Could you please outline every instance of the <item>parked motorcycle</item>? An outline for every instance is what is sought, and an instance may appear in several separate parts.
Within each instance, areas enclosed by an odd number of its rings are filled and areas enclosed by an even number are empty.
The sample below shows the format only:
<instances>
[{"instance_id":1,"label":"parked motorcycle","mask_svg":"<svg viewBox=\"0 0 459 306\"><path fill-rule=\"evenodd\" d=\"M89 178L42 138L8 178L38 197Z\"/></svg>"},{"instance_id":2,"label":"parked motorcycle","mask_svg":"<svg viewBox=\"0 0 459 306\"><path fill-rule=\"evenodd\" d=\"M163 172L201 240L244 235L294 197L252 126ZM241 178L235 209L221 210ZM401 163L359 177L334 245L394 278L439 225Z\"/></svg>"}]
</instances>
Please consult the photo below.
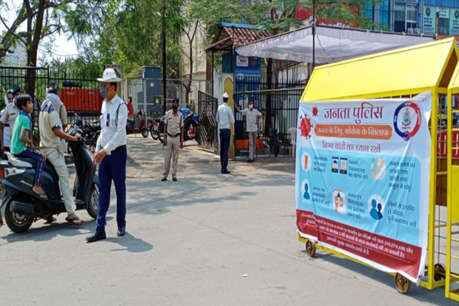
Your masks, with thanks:
<instances>
[{"instance_id":1,"label":"parked motorcycle","mask_svg":"<svg viewBox=\"0 0 459 306\"><path fill-rule=\"evenodd\" d=\"M183 119L184 135L184 141L195 139L199 144L199 137L197 137L197 136L199 124L199 115L196 114L191 111L192 110L185 106L179 109Z\"/></svg>"},{"instance_id":2,"label":"parked motorcycle","mask_svg":"<svg viewBox=\"0 0 459 306\"><path fill-rule=\"evenodd\" d=\"M136 134L140 133L146 139L153 123L153 120L149 119L144 115L142 111L139 111L133 119L128 119L126 130L128 135L131 134Z\"/></svg>"},{"instance_id":3,"label":"parked motorcycle","mask_svg":"<svg viewBox=\"0 0 459 306\"><path fill-rule=\"evenodd\" d=\"M59 186L59 178L53 166L48 162L42 175L42 187L46 194L47 199L43 199L32 191L34 176L33 160L25 159L18 159L8 153L8 162L0 164L0 167L4 168L6 177L3 181L5 192L2 203L0 207L0 212L4 212L4 216L6 223L11 230L16 233L23 233L27 231L36 220L43 219L47 220L53 216L66 212ZM93 164L90 152L82 140L77 142L70 142L69 145L75 165L76 173L74 188L75 203L78 210L85 209L94 220L97 216L97 209L99 198L99 189L97 176L95 175L96 169ZM81 134L81 129L74 123L69 130L70 135Z\"/></svg>"},{"instance_id":4,"label":"parked motorcycle","mask_svg":"<svg viewBox=\"0 0 459 306\"><path fill-rule=\"evenodd\" d=\"M199 124L199 116L195 114L187 107L180 107L179 111L182 117L183 122L184 134L184 141L195 139L199 142L197 135L198 128ZM164 143L165 133L165 126L164 117L160 117L162 118L157 118L153 120L150 130L151 135L154 140L159 140Z\"/></svg>"},{"instance_id":5,"label":"parked motorcycle","mask_svg":"<svg viewBox=\"0 0 459 306\"><path fill-rule=\"evenodd\" d=\"M152 126L151 124L150 131L151 136L154 140L158 140L163 143L164 143L165 135L165 123L163 119L163 117L159 118L157 118L153 119Z\"/></svg>"}]
</instances>

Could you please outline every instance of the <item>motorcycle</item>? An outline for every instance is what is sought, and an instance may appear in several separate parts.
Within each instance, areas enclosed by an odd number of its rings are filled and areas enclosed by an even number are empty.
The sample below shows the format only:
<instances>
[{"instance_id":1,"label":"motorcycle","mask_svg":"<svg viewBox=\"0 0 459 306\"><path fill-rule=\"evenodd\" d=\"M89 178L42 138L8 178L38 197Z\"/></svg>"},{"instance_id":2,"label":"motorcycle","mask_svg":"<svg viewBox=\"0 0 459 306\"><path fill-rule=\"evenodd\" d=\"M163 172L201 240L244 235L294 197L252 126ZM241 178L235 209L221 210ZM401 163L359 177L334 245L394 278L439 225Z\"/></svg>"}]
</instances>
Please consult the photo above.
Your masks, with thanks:
<instances>
[{"instance_id":1,"label":"motorcycle","mask_svg":"<svg viewBox=\"0 0 459 306\"><path fill-rule=\"evenodd\" d=\"M199 123L199 116L195 114L187 107L180 107L179 111L182 117L183 122L184 138L183 140L185 141L194 139L200 143L197 134ZM165 133L165 127L164 116L159 118L154 119L150 128L151 137L155 140L159 140L164 143Z\"/></svg>"},{"instance_id":2,"label":"motorcycle","mask_svg":"<svg viewBox=\"0 0 459 306\"><path fill-rule=\"evenodd\" d=\"M195 139L198 143L200 143L199 138L197 135L199 124L199 115L193 113L189 108L185 106L180 108L179 111L181 113L183 121L184 133L184 141Z\"/></svg>"},{"instance_id":3,"label":"motorcycle","mask_svg":"<svg viewBox=\"0 0 459 306\"><path fill-rule=\"evenodd\" d=\"M23 159L19 159L8 153L8 160L0 164L0 167L5 168L5 177L3 184L5 191L0 209L4 216L7 225L14 233L23 233L28 231L32 224L40 219L49 220L53 215L57 215L66 211L59 187L59 178L53 166L47 161L46 166L42 175L42 186L46 195L46 200L32 191L34 176L33 160ZM69 145L75 165L76 172L76 176L74 184L74 192L75 202L77 210L86 209L89 215L94 219L97 217L97 208L99 200L99 188L98 179L96 175L96 168L93 164L90 152L82 140L75 142L70 142ZM70 127L69 132L72 135L81 134L81 129L75 124ZM0 212L0 219L2 215Z\"/></svg>"},{"instance_id":4,"label":"motorcycle","mask_svg":"<svg viewBox=\"0 0 459 306\"><path fill-rule=\"evenodd\" d=\"M142 111L139 111L136 116L132 119L128 119L126 130L128 135L131 134L135 134L140 133L146 139L153 123L151 119L149 119L144 115L143 115Z\"/></svg>"},{"instance_id":5,"label":"motorcycle","mask_svg":"<svg viewBox=\"0 0 459 306\"><path fill-rule=\"evenodd\" d=\"M152 126L151 124L150 131L151 136L154 140L158 140L162 143L164 143L165 135L165 123L162 117L161 118L157 118L153 119Z\"/></svg>"}]
</instances>

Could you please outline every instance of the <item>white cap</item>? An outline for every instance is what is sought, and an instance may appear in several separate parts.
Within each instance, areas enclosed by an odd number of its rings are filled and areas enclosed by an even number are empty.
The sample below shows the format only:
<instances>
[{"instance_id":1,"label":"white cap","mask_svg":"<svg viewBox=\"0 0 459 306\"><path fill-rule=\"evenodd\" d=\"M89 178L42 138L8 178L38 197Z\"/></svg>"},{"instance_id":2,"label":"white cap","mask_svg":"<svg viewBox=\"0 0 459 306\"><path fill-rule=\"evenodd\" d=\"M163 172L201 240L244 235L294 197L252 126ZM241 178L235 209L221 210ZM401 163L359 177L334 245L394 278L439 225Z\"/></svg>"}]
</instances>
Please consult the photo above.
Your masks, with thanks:
<instances>
[{"instance_id":1,"label":"white cap","mask_svg":"<svg viewBox=\"0 0 459 306\"><path fill-rule=\"evenodd\" d=\"M100 82L109 83L118 83L122 81L122 79L117 76L116 71L112 68L106 68L103 73L103 76L104 77L96 79Z\"/></svg>"},{"instance_id":2,"label":"white cap","mask_svg":"<svg viewBox=\"0 0 459 306\"><path fill-rule=\"evenodd\" d=\"M229 94L228 96L227 92L224 92L223 96L221 96L225 99L228 99L229 98Z\"/></svg>"}]
</instances>

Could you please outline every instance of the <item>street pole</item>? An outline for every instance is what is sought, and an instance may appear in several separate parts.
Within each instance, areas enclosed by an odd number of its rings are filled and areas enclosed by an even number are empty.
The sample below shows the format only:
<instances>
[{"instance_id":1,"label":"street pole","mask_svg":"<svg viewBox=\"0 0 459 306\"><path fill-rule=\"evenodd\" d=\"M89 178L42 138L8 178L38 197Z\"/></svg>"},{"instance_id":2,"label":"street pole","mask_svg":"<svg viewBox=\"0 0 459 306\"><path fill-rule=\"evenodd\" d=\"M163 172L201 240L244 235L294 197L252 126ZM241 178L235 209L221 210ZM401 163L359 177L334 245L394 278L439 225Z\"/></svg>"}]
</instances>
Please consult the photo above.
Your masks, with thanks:
<instances>
[{"instance_id":1,"label":"street pole","mask_svg":"<svg viewBox=\"0 0 459 306\"><path fill-rule=\"evenodd\" d=\"M167 61L166 50L167 52L166 43L166 0L162 0L162 27L161 31L162 63L162 71L163 93L163 113L167 112L166 111L167 99L167 81L166 77L167 73Z\"/></svg>"},{"instance_id":2,"label":"street pole","mask_svg":"<svg viewBox=\"0 0 459 306\"><path fill-rule=\"evenodd\" d=\"M313 5L312 12L313 17L312 32L313 37L312 41L313 45L312 56L312 65L311 74L314 69L316 60L315 57L315 48L316 24L316 0L313 0L312 5Z\"/></svg>"}]
</instances>

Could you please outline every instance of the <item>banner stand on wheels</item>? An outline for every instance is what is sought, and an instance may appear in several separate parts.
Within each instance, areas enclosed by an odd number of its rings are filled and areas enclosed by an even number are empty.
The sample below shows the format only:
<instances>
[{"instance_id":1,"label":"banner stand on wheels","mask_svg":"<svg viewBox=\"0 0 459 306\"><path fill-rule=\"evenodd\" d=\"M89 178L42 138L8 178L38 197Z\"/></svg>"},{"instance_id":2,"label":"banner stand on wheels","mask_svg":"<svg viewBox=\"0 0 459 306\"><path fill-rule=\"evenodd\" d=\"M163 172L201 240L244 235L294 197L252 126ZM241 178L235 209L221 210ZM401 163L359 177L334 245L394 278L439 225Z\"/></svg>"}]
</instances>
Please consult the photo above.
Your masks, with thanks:
<instances>
[{"instance_id":1,"label":"banner stand on wheels","mask_svg":"<svg viewBox=\"0 0 459 306\"><path fill-rule=\"evenodd\" d=\"M445 233L444 228L449 224L455 202L451 201L451 153L454 148L448 116L447 89L457 66L458 52L453 38L381 53L317 67L314 71L301 99L298 118L296 166L296 195L298 239L305 244L308 255L316 257L318 251L340 255L393 275L395 286L400 293L407 293L412 283L431 289L444 286L446 278L453 291L459 278L450 273L452 261L444 247L452 245L451 233Z\"/></svg>"}]
</instances>

